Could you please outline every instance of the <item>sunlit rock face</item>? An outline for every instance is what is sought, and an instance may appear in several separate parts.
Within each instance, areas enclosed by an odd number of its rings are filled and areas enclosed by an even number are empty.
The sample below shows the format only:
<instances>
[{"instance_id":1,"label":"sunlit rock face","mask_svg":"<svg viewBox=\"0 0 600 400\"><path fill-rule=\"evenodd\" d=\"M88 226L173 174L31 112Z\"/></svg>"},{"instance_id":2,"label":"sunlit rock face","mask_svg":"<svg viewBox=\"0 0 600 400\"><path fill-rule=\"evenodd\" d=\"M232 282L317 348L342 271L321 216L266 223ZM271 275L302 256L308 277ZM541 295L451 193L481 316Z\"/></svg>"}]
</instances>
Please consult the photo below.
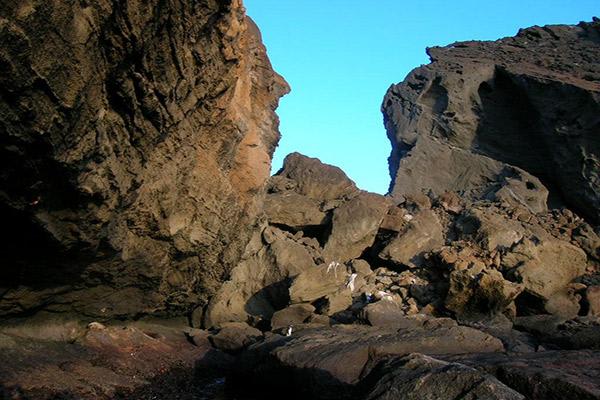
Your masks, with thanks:
<instances>
[{"instance_id":1,"label":"sunlit rock face","mask_svg":"<svg viewBox=\"0 0 600 400\"><path fill-rule=\"evenodd\" d=\"M240 0L162 1L55 1L30 0L3 2L0 6L0 210L8 235L2 242L3 261L0 270L0 317L46 308L52 311L71 311L95 317L133 316L150 313L182 313L206 302L240 258L262 206L262 188L269 175L271 156L279 139L278 120L274 112L279 98L289 90L285 81L272 70L256 26L246 16Z\"/></svg>"},{"instance_id":2,"label":"sunlit rock face","mask_svg":"<svg viewBox=\"0 0 600 400\"><path fill-rule=\"evenodd\" d=\"M507 176L507 168L518 167L523 188L536 192L540 185L530 176L537 177L549 190L550 206L566 205L595 223L600 222L600 67L597 61L600 56L600 23L596 21L575 26L534 27L522 30L516 36L492 42L463 42L445 47L428 49L432 64L415 69L404 82L390 87L382 106L388 135L393 148L389 161L392 180L390 192L396 198L409 193L431 190L437 194L447 190L459 191L474 198L489 196L490 185Z\"/></svg>"}]
</instances>

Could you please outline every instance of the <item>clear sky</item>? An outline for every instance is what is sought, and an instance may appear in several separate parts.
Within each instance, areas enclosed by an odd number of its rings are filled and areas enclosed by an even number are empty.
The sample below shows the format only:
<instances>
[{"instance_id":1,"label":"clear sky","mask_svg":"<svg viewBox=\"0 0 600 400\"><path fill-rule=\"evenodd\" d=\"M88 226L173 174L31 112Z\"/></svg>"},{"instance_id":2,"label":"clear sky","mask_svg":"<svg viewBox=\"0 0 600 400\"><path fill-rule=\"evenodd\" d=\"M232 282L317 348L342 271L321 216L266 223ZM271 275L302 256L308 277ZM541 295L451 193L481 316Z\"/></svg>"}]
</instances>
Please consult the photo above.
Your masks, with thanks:
<instances>
[{"instance_id":1,"label":"clear sky","mask_svg":"<svg viewBox=\"0 0 600 400\"><path fill-rule=\"evenodd\" d=\"M414 68L429 61L424 48L466 40L492 40L516 34L520 27L561 23L574 24L600 15L600 0L507 0L495 2L478 0L360 0L245 0L246 11L259 25L274 68L289 82L293 91L283 99L278 110L282 139L273 159L273 172L277 171L288 153L296 151L340 167L363 189L380 193L386 193L390 181L387 166L390 145L385 133L380 107L384 94L390 85L401 81Z\"/></svg>"}]
</instances>

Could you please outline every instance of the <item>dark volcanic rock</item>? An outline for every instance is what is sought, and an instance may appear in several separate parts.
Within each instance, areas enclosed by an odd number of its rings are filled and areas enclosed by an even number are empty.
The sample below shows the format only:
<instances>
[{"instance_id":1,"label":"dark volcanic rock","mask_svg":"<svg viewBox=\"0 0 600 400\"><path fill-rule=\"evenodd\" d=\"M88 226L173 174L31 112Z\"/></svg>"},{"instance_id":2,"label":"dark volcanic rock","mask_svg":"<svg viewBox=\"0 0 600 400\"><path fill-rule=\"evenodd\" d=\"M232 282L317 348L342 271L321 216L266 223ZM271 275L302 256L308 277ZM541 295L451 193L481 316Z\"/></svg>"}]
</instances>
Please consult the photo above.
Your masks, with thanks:
<instances>
[{"instance_id":1,"label":"dark volcanic rock","mask_svg":"<svg viewBox=\"0 0 600 400\"><path fill-rule=\"evenodd\" d=\"M382 106L387 130L393 149L390 157L391 193L394 197L429 189L438 195L447 190L460 191L471 197L489 196L494 191L499 198L517 200L537 212L541 211L544 190L536 176L550 189L550 203L565 204L596 222L600 222L600 189L598 185L600 144L598 140L600 107L600 67L596 60L600 57L600 21L572 26L534 27L520 31L517 36L493 42L465 42L428 50L432 63L414 70L404 82L390 87ZM507 184L514 186L509 190L500 189Z\"/></svg>"},{"instance_id":2,"label":"dark volcanic rock","mask_svg":"<svg viewBox=\"0 0 600 400\"><path fill-rule=\"evenodd\" d=\"M402 356L415 352L430 354L454 354L504 351L503 345L499 340L472 328L431 324L425 328L416 323L412 329L396 329L362 326L336 326L332 328L306 329L294 334L290 337L275 336L264 342L251 347L242 357L238 366L239 372L237 377L254 389L264 390L271 394L283 393L291 393L292 398L306 398L327 399L356 398L357 385L379 361L387 357Z\"/></svg>"},{"instance_id":3,"label":"dark volcanic rock","mask_svg":"<svg viewBox=\"0 0 600 400\"><path fill-rule=\"evenodd\" d=\"M81 399L90 400L167 398L196 399L194 392L209 390L205 383L197 379L199 373L213 374L215 365L225 365L231 361L230 356L212 349L206 335L196 334L194 345L184 336L184 320L159 323L137 322L124 325L105 325L93 323L88 326L75 321L58 321L54 315L49 321L37 321L0 328L0 399Z\"/></svg>"},{"instance_id":4,"label":"dark volcanic rock","mask_svg":"<svg viewBox=\"0 0 600 400\"><path fill-rule=\"evenodd\" d=\"M494 377L459 363L449 363L419 354L414 354L404 358L392 360L379 366L373 375L380 377L365 398L367 400L395 400L399 399L412 400L430 399L435 400L476 399L521 400L525 397L504 384ZM375 376L368 379L375 379Z\"/></svg>"},{"instance_id":5,"label":"dark volcanic rock","mask_svg":"<svg viewBox=\"0 0 600 400\"><path fill-rule=\"evenodd\" d=\"M270 172L270 158L279 137L278 120L274 112L279 97L289 89L284 81L271 68L256 25L245 16L240 0L186 2L153 0L142 2L51 2L36 0L25 2L6 1L0 5L0 212L11 233L1 244L3 260L0 270L0 315L11 315L47 307L55 311L71 310L100 318L160 312L186 312L191 305L205 303L238 261L252 233L252 226L262 204L261 190Z\"/></svg>"},{"instance_id":6,"label":"dark volcanic rock","mask_svg":"<svg viewBox=\"0 0 600 400\"><path fill-rule=\"evenodd\" d=\"M600 353L596 351L546 351L544 352L510 355L498 354L470 355L454 357L449 357L449 359L486 371L496 376L501 382L522 394L528 399L536 400L559 399L578 399L593 400L600 399Z\"/></svg>"}]
</instances>

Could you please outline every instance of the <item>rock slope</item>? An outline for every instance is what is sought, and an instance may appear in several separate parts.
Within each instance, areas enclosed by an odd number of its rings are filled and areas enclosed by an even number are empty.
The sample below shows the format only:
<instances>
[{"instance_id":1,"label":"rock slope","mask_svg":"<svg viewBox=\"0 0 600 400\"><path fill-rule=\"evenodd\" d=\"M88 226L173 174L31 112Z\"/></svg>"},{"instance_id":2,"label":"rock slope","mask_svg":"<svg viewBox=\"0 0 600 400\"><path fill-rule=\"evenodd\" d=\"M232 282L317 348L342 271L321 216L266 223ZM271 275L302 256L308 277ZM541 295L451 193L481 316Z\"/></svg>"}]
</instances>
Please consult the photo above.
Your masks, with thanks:
<instances>
[{"instance_id":1,"label":"rock slope","mask_svg":"<svg viewBox=\"0 0 600 400\"><path fill-rule=\"evenodd\" d=\"M262 204L262 188L270 172L270 158L279 138L277 117L274 112L279 98L289 90L286 82L271 69L256 25L246 17L240 0L182 2L170 0L115 2L97 0L85 2L28 1L0 4L0 212L10 232L1 244L3 260L0 270L0 317L28 314L43 308L55 312L72 312L94 318L122 318L151 314L182 314L207 301L238 261L250 237Z\"/></svg>"}]
</instances>

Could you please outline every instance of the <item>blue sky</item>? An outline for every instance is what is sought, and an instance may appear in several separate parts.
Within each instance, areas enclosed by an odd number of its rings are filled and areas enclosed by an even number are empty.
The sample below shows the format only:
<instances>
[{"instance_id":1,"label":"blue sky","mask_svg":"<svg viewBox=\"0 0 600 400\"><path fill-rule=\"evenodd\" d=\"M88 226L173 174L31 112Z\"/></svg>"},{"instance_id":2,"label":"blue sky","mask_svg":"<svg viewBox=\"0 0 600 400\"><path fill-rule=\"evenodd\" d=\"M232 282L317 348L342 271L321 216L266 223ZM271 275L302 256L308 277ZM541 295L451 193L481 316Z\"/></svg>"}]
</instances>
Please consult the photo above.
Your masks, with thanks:
<instances>
[{"instance_id":1,"label":"blue sky","mask_svg":"<svg viewBox=\"0 0 600 400\"><path fill-rule=\"evenodd\" d=\"M340 167L363 189L380 193L386 193L390 181L387 166L390 145L385 133L380 107L384 94L390 85L401 81L414 68L429 61L425 53L426 46L444 45L463 40L492 40L516 34L520 27L561 23L574 24L600 14L600 0L506 0L498 3L478 0L432 0L428 1L382 0L245 0L246 11L259 25L274 68L289 82L293 91L282 100L278 111L281 121L282 139L273 159L273 173L280 168L286 154L296 151Z\"/></svg>"}]
</instances>

